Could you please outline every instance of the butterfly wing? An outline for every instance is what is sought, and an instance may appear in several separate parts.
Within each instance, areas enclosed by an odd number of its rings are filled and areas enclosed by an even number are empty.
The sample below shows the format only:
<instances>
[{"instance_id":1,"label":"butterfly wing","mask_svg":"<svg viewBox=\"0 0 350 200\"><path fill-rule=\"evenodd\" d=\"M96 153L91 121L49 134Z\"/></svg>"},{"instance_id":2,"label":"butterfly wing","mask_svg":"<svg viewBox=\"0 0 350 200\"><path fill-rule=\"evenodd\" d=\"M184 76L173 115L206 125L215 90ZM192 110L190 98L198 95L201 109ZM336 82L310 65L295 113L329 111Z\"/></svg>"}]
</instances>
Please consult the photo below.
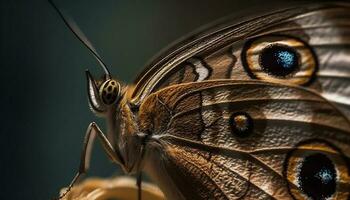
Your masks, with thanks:
<instances>
[{"instance_id":1,"label":"butterfly wing","mask_svg":"<svg viewBox=\"0 0 350 200\"><path fill-rule=\"evenodd\" d=\"M246 43L259 38L263 40L269 36L282 35L285 39L296 38L308 47L314 56L313 74L302 71L296 75L305 79L303 83L308 82L307 87L313 89L338 106L346 116L350 116L350 77L350 45L349 35L350 31L350 5L337 3L312 6L307 6L280 11L255 18L239 23L230 23L205 30L172 48L150 64L147 68L136 80L131 102L136 105L140 105L143 100L150 94L168 86L181 83L222 79L241 80L262 79L266 81L277 80L268 74L262 77L252 76L259 67L252 69L244 63L242 56L246 53ZM284 78L276 79L281 83L289 83ZM260 65L256 61L253 65Z\"/></svg>"},{"instance_id":2,"label":"butterfly wing","mask_svg":"<svg viewBox=\"0 0 350 200\"><path fill-rule=\"evenodd\" d=\"M331 104L316 93L297 87L251 81L208 81L170 86L149 96L140 108L140 123L141 131L152 134L146 147L149 152L145 160L147 169L152 169L150 173L158 177L161 187L170 199L241 199L292 199L287 186L298 189L294 182L283 175L287 153L296 147L300 142L314 139L327 141L337 146L341 151L332 153L330 157L350 157L350 125L348 120ZM231 118L237 113L246 113L251 117L253 130L249 136L241 137L236 133ZM344 162L339 162L337 167L343 170L339 176L345 178L337 181L346 184L340 192L349 191L349 182L348 169ZM304 152L312 151L327 152L323 149L316 146Z\"/></svg>"},{"instance_id":3,"label":"butterfly wing","mask_svg":"<svg viewBox=\"0 0 350 200\"><path fill-rule=\"evenodd\" d=\"M350 73L349 18L350 4L325 4L284 10L235 24L233 23L206 30L172 48L150 64L147 68L137 79L131 95L130 103L139 107L138 116L140 131L148 135L144 160L144 168L158 183L169 199L318 199L326 198L335 199L349 199L349 173L350 141L349 134L350 92L349 77ZM298 69L287 76L280 76L263 69L260 58L264 49L273 43L286 44L301 57ZM316 177L323 182L327 182L327 188L309 189ZM325 169L317 169L313 166L325 166Z\"/></svg>"}]
</instances>

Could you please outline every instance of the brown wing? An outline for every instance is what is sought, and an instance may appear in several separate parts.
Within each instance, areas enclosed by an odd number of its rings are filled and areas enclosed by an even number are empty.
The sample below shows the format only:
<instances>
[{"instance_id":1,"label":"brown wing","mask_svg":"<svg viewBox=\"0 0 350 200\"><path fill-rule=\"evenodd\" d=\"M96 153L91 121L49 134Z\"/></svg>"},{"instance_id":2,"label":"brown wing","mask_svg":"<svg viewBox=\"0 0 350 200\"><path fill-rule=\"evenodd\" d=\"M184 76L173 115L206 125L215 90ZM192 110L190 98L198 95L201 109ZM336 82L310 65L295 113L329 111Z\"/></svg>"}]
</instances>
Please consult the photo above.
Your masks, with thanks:
<instances>
[{"instance_id":1,"label":"brown wing","mask_svg":"<svg viewBox=\"0 0 350 200\"><path fill-rule=\"evenodd\" d=\"M301 149L302 155L312 151L316 151L326 155L335 160L334 164L339 170L339 188L336 192L340 194L349 195L349 182L348 167L344 163L350 156L350 123L332 104L315 93L300 87L286 86L256 81L207 81L171 86L150 95L141 106L139 115L141 131L145 133L150 133L146 148L148 153L145 159L145 170L157 180L168 199L292 199L290 190L301 191L292 176L295 170L284 174L288 153L297 148L298 144L302 142L315 140L330 143L340 149L339 151L328 151L315 144L310 149ZM244 113L251 118L251 132L241 137L239 130L239 120L234 123L231 118L237 114Z\"/></svg>"},{"instance_id":2,"label":"brown wing","mask_svg":"<svg viewBox=\"0 0 350 200\"><path fill-rule=\"evenodd\" d=\"M163 87L175 84L187 82L194 82L199 80L210 79L211 74L218 78L230 78L232 69L239 57L233 56L229 46L238 41L240 42L254 32L266 28L266 27L305 12L310 9L299 9L284 10L276 13L246 21L245 23L233 24L225 26L212 30L205 30L197 35L189 37L189 39L171 48L158 58L146 67L146 71L142 72L140 76L135 81L136 85L132 96L134 104L139 104L149 94L158 90ZM210 57L211 54L215 54L218 53L212 58L212 62L204 60L206 57ZM215 67L213 63L216 63L217 67ZM199 75L201 73L204 75Z\"/></svg>"},{"instance_id":3,"label":"brown wing","mask_svg":"<svg viewBox=\"0 0 350 200\"><path fill-rule=\"evenodd\" d=\"M299 39L311 48L315 55L316 69L316 74L297 73L307 79L313 80L307 87L312 88L337 105L346 115L350 116L350 40L350 4L337 4L326 4L314 6L306 6L280 11L255 18L238 23L234 22L208 29L171 48L160 57L147 66L147 68L136 80L131 102L138 105L150 94L163 88L175 84L208 80L226 79L237 80L250 80L256 78L251 76L252 72L243 67L242 58L245 44L251 40L273 35L280 35ZM265 81L271 81L272 77L267 74ZM286 82L283 78L279 82Z\"/></svg>"}]
</instances>

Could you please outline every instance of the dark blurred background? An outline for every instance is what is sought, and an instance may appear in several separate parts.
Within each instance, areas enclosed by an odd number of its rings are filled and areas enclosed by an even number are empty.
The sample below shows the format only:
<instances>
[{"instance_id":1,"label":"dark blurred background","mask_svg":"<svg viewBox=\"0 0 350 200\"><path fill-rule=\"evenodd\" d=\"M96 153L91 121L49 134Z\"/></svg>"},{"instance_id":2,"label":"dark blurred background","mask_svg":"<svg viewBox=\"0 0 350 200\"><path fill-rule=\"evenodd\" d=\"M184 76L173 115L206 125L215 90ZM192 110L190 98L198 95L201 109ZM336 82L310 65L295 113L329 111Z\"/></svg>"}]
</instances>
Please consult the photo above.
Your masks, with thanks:
<instances>
[{"instance_id":1,"label":"dark blurred background","mask_svg":"<svg viewBox=\"0 0 350 200\"><path fill-rule=\"evenodd\" d=\"M80 152L85 131L90 122L97 121L100 126L104 128L104 122L93 115L89 110L86 97L86 83L84 70L88 68L98 78L102 72L93 57L65 26L61 19L46 0L1 0L0 14L1 26L1 103L0 147L1 151L0 174L1 180L0 199L28 199L41 200L53 198L62 187L67 185L73 177L79 164ZM54 0L57 4L72 16L94 45L109 66L112 74L125 82L131 82L151 57L170 43L204 25L229 15L250 13L257 14L258 10L270 10L283 7L288 4L298 5L305 1L296 0L292 1L231 0L219 1L206 0L196 1L162 1L98 0L81 0L71 1ZM94 150L89 176L100 176L105 177L119 173L120 168L111 164L98 144Z\"/></svg>"}]
</instances>

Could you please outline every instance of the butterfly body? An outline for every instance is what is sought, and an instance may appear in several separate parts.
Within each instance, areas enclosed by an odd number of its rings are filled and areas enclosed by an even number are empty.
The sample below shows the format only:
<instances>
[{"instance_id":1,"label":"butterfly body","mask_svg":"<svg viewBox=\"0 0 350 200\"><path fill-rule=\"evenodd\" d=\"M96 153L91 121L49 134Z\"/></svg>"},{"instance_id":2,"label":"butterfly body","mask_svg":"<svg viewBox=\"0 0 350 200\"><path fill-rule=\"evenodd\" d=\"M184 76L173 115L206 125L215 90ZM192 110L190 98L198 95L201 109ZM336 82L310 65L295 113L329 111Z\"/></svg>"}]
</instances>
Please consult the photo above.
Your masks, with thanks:
<instances>
[{"instance_id":1,"label":"butterfly body","mask_svg":"<svg viewBox=\"0 0 350 200\"><path fill-rule=\"evenodd\" d=\"M282 10L237 23L230 23L205 30L177 45L149 64L132 85L123 85L109 75L106 69L106 79L98 82L87 72L89 101L92 111L99 115L107 118L108 132L106 138L95 124L92 128L99 136L108 155L128 173L138 173L144 170L160 187L168 200L190 199L311 199L316 200L337 199L348 200L350 196L350 39L350 4L335 4L313 5ZM80 173L85 173L86 163L83 159ZM85 143L87 148L90 143L88 138ZM87 139L90 133L88 128Z\"/></svg>"}]
</instances>

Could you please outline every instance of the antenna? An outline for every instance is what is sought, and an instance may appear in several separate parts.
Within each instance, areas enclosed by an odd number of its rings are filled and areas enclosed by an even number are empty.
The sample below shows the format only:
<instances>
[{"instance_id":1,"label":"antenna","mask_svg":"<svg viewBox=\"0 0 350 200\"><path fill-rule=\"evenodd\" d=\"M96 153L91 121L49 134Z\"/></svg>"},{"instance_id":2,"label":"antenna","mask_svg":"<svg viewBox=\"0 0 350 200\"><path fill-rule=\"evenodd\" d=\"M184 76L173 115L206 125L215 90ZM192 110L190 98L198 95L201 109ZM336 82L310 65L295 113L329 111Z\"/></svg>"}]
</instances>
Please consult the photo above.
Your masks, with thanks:
<instances>
[{"instance_id":1,"label":"antenna","mask_svg":"<svg viewBox=\"0 0 350 200\"><path fill-rule=\"evenodd\" d=\"M109 79L111 76L109 71L106 65L103 61L101 57L88 39L71 17L69 17L66 13L64 16L60 9L54 4L52 0L48 0L49 2L58 13L60 17L64 22L66 25L81 42L88 48L103 69L105 73L107 79Z\"/></svg>"}]
</instances>

